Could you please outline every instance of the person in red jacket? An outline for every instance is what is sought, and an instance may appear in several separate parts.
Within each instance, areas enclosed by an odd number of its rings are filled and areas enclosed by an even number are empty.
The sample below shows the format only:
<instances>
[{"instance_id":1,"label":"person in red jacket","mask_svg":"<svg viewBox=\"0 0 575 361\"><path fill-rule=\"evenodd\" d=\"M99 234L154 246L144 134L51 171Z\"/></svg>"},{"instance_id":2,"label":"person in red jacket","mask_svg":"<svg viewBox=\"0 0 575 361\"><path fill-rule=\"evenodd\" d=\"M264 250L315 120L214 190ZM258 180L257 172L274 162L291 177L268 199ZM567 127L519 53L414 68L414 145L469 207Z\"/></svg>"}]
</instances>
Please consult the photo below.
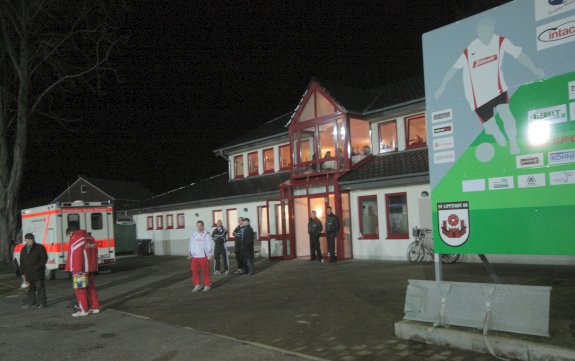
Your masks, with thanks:
<instances>
[{"instance_id":1,"label":"person in red jacket","mask_svg":"<svg viewBox=\"0 0 575 361\"><path fill-rule=\"evenodd\" d=\"M98 297L94 285L94 273L98 271L98 249L96 241L89 233L84 230L80 230L76 224L71 224L66 231L66 234L69 238L66 266L65 270L71 272L74 280L74 286L79 310L71 315L74 317L82 317L91 314L96 314L100 312L100 307Z\"/></svg>"}]
</instances>

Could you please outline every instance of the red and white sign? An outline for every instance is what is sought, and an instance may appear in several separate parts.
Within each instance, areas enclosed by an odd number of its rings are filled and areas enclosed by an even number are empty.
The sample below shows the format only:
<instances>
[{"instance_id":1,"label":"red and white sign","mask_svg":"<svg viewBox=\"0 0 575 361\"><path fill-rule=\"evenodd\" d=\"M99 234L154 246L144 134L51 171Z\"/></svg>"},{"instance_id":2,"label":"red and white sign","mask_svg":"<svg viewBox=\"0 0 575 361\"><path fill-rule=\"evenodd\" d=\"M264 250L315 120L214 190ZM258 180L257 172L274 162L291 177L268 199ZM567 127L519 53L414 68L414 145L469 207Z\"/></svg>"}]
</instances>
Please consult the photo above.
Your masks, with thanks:
<instances>
[{"instance_id":1,"label":"red and white sign","mask_svg":"<svg viewBox=\"0 0 575 361\"><path fill-rule=\"evenodd\" d=\"M460 202L438 203L437 205L439 234L443 242L452 247L457 247L463 245L469 239L470 231L469 202L464 201Z\"/></svg>"}]
</instances>

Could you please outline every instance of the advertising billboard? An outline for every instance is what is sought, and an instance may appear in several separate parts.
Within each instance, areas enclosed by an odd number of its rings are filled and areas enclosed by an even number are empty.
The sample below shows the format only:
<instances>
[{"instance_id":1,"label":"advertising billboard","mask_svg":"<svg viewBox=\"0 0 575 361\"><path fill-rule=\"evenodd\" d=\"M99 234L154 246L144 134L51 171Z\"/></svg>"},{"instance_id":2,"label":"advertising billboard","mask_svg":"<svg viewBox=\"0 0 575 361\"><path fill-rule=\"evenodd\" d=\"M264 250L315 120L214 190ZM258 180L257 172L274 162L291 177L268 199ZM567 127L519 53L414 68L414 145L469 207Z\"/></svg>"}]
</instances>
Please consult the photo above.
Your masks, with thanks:
<instances>
[{"instance_id":1,"label":"advertising billboard","mask_svg":"<svg viewBox=\"0 0 575 361\"><path fill-rule=\"evenodd\" d=\"M425 83L431 188L435 246L438 253L564 255L575 255L575 233L572 225L575 220L575 0L517 0L423 35Z\"/></svg>"}]
</instances>

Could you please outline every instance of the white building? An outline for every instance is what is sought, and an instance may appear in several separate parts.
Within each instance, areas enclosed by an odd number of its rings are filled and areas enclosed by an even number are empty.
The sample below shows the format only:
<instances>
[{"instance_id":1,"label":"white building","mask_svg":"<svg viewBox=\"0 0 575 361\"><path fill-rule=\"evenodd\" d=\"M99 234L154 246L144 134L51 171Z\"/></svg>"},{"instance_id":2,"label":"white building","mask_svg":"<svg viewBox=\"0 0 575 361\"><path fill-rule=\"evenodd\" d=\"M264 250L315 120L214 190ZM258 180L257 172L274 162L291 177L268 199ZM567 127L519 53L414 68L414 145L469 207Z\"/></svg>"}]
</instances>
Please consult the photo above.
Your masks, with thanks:
<instances>
[{"instance_id":1,"label":"white building","mask_svg":"<svg viewBox=\"0 0 575 361\"><path fill-rule=\"evenodd\" d=\"M431 225L430 193L423 79L418 77L374 89L364 90L345 87L325 81L312 80L294 112L274 119L256 129L239 136L236 140L213 152L229 161L229 171L143 201L129 210L136 222L138 238L153 239L156 255L186 255L189 237L197 220L203 220L209 229L220 218L231 235L239 216L249 218L260 242L262 255L282 259L311 256L306 224L313 209L324 222L327 207L331 206L343 223L336 242L338 259L406 260L407 247L413 240L411 227ZM575 264L572 257L499 257L495 261ZM322 252L327 256L326 236L322 240ZM465 257L469 261L476 261L475 257Z\"/></svg>"}]
</instances>

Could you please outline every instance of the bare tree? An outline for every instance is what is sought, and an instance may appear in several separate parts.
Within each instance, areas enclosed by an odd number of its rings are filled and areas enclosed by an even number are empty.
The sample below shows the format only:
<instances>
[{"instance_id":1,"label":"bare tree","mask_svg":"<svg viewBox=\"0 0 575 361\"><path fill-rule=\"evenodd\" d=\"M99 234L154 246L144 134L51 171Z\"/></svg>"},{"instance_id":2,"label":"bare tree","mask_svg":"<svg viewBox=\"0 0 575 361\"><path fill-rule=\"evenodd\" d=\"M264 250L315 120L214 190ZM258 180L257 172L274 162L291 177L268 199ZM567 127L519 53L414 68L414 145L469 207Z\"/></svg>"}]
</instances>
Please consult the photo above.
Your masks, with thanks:
<instances>
[{"instance_id":1,"label":"bare tree","mask_svg":"<svg viewBox=\"0 0 575 361\"><path fill-rule=\"evenodd\" d=\"M29 130L38 121L53 121L64 125L70 121L62 111L64 100L86 89L101 93L111 81L117 81L117 72L111 60L113 53L125 39L118 29L121 16L125 10L123 3L117 0L0 0L0 201L0 261L10 261L10 240L16 239L17 231L18 210L17 201L21 187Z\"/></svg>"}]
</instances>

